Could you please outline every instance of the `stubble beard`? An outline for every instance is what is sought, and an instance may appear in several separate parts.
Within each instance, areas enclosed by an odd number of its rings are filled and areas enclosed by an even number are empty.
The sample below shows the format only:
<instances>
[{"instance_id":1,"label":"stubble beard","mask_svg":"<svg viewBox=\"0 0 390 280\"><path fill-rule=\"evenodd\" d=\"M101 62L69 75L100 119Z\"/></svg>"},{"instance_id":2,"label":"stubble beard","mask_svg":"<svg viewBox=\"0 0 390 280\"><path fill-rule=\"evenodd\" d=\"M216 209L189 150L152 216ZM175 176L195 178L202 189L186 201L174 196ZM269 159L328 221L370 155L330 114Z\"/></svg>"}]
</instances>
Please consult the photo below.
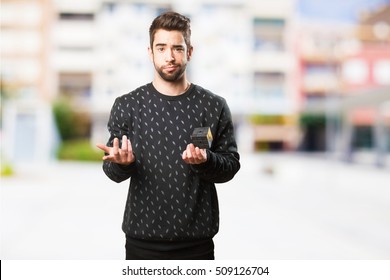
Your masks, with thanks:
<instances>
[{"instance_id":1,"label":"stubble beard","mask_svg":"<svg viewBox=\"0 0 390 280\"><path fill-rule=\"evenodd\" d=\"M155 64L155 68L159 75L162 79L168 82L174 82L179 80L183 75L186 69L186 65L179 66L179 68L174 71L170 73L165 73L163 67L159 67L156 65Z\"/></svg>"}]
</instances>

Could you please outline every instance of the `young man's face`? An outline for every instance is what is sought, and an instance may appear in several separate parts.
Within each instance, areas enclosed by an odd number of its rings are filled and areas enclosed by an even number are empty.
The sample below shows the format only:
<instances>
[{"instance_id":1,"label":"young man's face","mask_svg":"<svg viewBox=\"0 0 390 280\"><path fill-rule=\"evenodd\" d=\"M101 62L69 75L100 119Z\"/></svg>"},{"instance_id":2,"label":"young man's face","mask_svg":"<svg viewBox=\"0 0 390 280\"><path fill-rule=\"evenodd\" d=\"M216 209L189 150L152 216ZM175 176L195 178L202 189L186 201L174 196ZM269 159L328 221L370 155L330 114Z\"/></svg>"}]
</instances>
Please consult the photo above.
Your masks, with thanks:
<instances>
[{"instance_id":1,"label":"young man's face","mask_svg":"<svg viewBox=\"0 0 390 280\"><path fill-rule=\"evenodd\" d=\"M170 31L159 29L155 34L152 49L149 46L149 54L152 61L156 70L160 77L166 81L174 82L180 79L183 75L186 69L187 64L191 57L192 53L192 48L188 49L183 37L182 33L179 31Z\"/></svg>"}]
</instances>

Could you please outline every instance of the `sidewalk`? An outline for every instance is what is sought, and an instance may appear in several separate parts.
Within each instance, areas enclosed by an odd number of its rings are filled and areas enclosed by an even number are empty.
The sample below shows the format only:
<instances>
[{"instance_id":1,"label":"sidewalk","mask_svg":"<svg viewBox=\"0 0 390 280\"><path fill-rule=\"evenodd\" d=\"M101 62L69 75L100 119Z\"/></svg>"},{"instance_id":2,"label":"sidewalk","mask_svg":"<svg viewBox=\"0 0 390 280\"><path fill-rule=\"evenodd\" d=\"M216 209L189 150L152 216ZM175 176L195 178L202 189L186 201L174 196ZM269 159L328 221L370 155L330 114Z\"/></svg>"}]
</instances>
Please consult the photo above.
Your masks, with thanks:
<instances>
[{"instance_id":1,"label":"sidewalk","mask_svg":"<svg viewBox=\"0 0 390 280\"><path fill-rule=\"evenodd\" d=\"M219 197L221 216L220 231L215 239L216 259L390 259L390 173L388 169L378 169L365 165L346 165L336 161L285 154L243 154L242 159L242 168L232 181L217 186ZM127 192L128 181L117 184L105 177L100 164L59 162L48 166L36 166L20 169L16 176L9 178L1 178L1 259L120 259L124 259L124 236L120 229Z\"/></svg>"}]
</instances>

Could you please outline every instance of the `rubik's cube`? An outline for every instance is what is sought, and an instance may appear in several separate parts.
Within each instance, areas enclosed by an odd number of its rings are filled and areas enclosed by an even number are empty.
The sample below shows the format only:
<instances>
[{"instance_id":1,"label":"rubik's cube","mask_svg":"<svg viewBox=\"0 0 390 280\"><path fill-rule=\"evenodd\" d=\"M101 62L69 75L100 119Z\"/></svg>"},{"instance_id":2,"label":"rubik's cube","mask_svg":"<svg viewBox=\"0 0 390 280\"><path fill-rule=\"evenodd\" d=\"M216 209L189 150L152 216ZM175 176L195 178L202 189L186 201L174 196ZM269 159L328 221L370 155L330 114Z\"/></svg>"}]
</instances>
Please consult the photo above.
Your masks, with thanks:
<instances>
[{"instance_id":1,"label":"rubik's cube","mask_svg":"<svg viewBox=\"0 0 390 280\"><path fill-rule=\"evenodd\" d=\"M211 147L211 145L213 138L210 128L211 127L197 127L199 128L195 128L191 136L192 142L195 146L196 147L198 147L202 149L206 149Z\"/></svg>"}]
</instances>

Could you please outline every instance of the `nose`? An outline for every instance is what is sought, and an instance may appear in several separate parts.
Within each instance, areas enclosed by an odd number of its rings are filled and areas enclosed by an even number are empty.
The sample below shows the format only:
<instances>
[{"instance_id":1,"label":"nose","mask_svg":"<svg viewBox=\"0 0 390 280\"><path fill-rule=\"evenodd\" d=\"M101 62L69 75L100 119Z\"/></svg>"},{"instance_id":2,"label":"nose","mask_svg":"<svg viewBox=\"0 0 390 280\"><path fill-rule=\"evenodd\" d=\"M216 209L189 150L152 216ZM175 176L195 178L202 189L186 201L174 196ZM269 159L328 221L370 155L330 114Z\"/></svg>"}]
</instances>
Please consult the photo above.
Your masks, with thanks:
<instances>
[{"instance_id":1,"label":"nose","mask_svg":"<svg viewBox=\"0 0 390 280\"><path fill-rule=\"evenodd\" d=\"M165 60L168 62L174 61L174 54L172 49L167 49L165 57Z\"/></svg>"}]
</instances>

